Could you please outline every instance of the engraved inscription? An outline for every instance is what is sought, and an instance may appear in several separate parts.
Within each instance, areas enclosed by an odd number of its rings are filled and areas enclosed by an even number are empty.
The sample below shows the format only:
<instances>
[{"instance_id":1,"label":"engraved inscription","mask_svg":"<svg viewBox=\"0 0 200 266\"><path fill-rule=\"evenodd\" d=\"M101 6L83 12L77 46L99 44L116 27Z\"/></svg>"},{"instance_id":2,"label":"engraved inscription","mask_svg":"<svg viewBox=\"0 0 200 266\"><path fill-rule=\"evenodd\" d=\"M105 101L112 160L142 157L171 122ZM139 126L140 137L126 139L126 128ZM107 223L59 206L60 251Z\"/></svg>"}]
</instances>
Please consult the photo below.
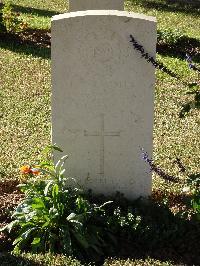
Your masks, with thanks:
<instances>
[{"instance_id":1,"label":"engraved inscription","mask_svg":"<svg viewBox=\"0 0 200 266\"><path fill-rule=\"evenodd\" d=\"M112 45L108 42L103 42L105 43L99 43L94 49L94 57L95 59L105 63L105 62L110 61L110 60L113 56L113 49Z\"/></svg>"}]
</instances>

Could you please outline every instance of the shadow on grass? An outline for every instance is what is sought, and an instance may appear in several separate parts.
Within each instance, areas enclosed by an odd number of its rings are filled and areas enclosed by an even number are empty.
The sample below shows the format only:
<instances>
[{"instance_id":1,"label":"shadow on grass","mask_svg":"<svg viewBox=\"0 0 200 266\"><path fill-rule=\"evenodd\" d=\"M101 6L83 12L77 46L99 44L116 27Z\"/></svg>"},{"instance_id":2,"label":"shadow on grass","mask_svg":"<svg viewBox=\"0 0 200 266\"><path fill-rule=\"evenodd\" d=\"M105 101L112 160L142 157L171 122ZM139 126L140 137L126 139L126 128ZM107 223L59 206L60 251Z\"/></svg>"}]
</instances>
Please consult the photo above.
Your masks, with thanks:
<instances>
[{"instance_id":1,"label":"shadow on grass","mask_svg":"<svg viewBox=\"0 0 200 266\"><path fill-rule=\"evenodd\" d=\"M40 57L45 58L50 58L51 35L49 31L40 29L28 29L24 32L19 34L6 34L0 33L0 47L11 50L21 53L29 54ZM159 54L178 58L185 59L186 53L190 54L194 58L192 58L194 62L199 63L200 61L200 40L195 38L191 38L185 35L184 35L175 42L174 43L166 42L160 39L157 44L157 51Z\"/></svg>"},{"instance_id":2,"label":"shadow on grass","mask_svg":"<svg viewBox=\"0 0 200 266\"><path fill-rule=\"evenodd\" d=\"M24 13L30 13L30 14L38 16L51 17L55 15L59 14L59 12L47 10L39 9L31 7L28 7L17 5L12 4L12 6L15 12ZM0 7L4 6L2 5L4 4L0 3Z\"/></svg>"},{"instance_id":3,"label":"shadow on grass","mask_svg":"<svg viewBox=\"0 0 200 266\"><path fill-rule=\"evenodd\" d=\"M153 205L146 207L142 206L138 209L138 213L142 218L141 228L138 228L133 236L131 241L127 242L125 246L121 250L123 257L127 258L131 256L134 259L146 258L150 257L162 261L168 261L170 260L176 263L177 265L182 263L185 265L198 265L200 258L200 253L198 252L200 244L200 233L199 224L192 221L188 221L181 218L177 216L174 216L171 212L166 206L153 204Z\"/></svg>"},{"instance_id":4,"label":"shadow on grass","mask_svg":"<svg viewBox=\"0 0 200 266\"><path fill-rule=\"evenodd\" d=\"M29 259L16 256L9 253L1 253L0 256L0 265L3 266L14 266L18 265L23 266L38 266L39 264Z\"/></svg>"},{"instance_id":5,"label":"shadow on grass","mask_svg":"<svg viewBox=\"0 0 200 266\"><path fill-rule=\"evenodd\" d=\"M200 110L200 90L195 90L197 91L192 91L187 93L187 95L192 95L194 96L193 100L189 101L182 105L181 112L180 110L179 117L181 118L185 118L189 113L191 111L195 109L196 109Z\"/></svg>"},{"instance_id":6,"label":"shadow on grass","mask_svg":"<svg viewBox=\"0 0 200 266\"><path fill-rule=\"evenodd\" d=\"M187 196L173 194L168 196L168 204L162 204L165 195L158 191L149 201L140 199L132 203L129 202L122 198L118 200L116 196L113 200L114 208L120 205L120 209L125 211L132 209L134 216L140 217L140 221L138 225L132 224L122 227L118 230L116 230L115 235L117 239L117 244L115 252L116 253L106 254L107 257L116 257L114 258L125 260L129 258L133 260L138 259L145 259L149 257L155 259L165 262L168 261L173 261L177 265L199 265L200 257L200 223L195 218L187 219L188 213L186 208L185 212L182 207L190 202L191 198ZM176 215L170 210L171 206L177 208L177 213ZM102 265L103 260L98 265ZM105 198L104 201L108 199Z\"/></svg>"},{"instance_id":7,"label":"shadow on grass","mask_svg":"<svg viewBox=\"0 0 200 266\"><path fill-rule=\"evenodd\" d=\"M188 53L191 55L189 56L194 56L193 61L197 63L200 62L200 39L192 38L185 35L173 43L165 43L161 41L157 43L157 52L162 55L165 55L178 58L185 59L186 53Z\"/></svg>"},{"instance_id":8,"label":"shadow on grass","mask_svg":"<svg viewBox=\"0 0 200 266\"><path fill-rule=\"evenodd\" d=\"M183 2L185 1L175 1L171 0L167 1L153 0L131 0L129 1L133 3L135 2L147 9L155 9L161 11L171 12L175 13L175 12L188 14L191 15L195 16L199 16L200 3L198 0L194 1L190 0L192 1Z\"/></svg>"},{"instance_id":9,"label":"shadow on grass","mask_svg":"<svg viewBox=\"0 0 200 266\"><path fill-rule=\"evenodd\" d=\"M31 55L35 57L40 57L45 59L49 59L51 54L50 43L50 33L44 30L30 29L23 33L16 35L17 34L0 33L0 47L6 49L10 50L14 52L20 53L28 55Z\"/></svg>"}]
</instances>

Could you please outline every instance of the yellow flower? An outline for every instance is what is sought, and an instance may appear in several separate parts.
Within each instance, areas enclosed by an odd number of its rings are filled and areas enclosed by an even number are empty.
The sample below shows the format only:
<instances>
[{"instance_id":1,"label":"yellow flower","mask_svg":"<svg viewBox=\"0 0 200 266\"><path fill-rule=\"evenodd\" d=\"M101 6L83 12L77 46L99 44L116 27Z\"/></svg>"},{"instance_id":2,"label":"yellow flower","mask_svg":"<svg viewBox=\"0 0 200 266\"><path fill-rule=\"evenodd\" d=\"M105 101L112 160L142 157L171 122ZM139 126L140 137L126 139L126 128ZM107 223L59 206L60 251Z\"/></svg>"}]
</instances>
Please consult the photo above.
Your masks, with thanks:
<instances>
[{"instance_id":1,"label":"yellow flower","mask_svg":"<svg viewBox=\"0 0 200 266\"><path fill-rule=\"evenodd\" d=\"M20 170L22 174L27 174L31 173L31 167L29 165L25 165L21 167Z\"/></svg>"}]
</instances>

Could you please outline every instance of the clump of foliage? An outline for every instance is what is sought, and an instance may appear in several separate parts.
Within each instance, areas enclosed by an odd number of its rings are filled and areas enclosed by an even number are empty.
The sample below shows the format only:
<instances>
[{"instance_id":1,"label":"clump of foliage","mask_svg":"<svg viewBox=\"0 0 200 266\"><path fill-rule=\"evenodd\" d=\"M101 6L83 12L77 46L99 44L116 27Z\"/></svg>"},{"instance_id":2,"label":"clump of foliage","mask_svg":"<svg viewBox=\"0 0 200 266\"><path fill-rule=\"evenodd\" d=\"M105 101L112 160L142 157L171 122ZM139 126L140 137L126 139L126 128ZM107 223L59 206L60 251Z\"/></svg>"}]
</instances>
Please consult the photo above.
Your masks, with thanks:
<instances>
[{"instance_id":1,"label":"clump of foliage","mask_svg":"<svg viewBox=\"0 0 200 266\"><path fill-rule=\"evenodd\" d=\"M101 203L89 201L90 195L83 192L74 179L65 177L63 166L68 156L63 156L54 166L53 159L43 160L36 167L26 166L20 167L23 174L23 178L28 176L30 178L23 184L19 185L20 189L25 194L25 198L18 206L12 216L13 221L2 230L6 229L10 232L14 229L18 232L18 236L13 243L15 252L25 251L42 252L61 253L68 256L74 256L84 260L88 258L91 260L98 260L114 247L116 242L114 235L115 232L122 228L130 228L131 223L135 229L138 222L135 216L129 213L121 215L120 210L106 211L106 207L112 203L112 201ZM53 150L61 151L57 146L52 146ZM114 218L112 216L114 211Z\"/></svg>"},{"instance_id":2,"label":"clump of foliage","mask_svg":"<svg viewBox=\"0 0 200 266\"><path fill-rule=\"evenodd\" d=\"M200 221L200 173L196 173L198 174L191 174L187 177L186 182L186 183L188 186L184 188L184 191L192 193L191 205L195 213L196 218Z\"/></svg>"},{"instance_id":3,"label":"clump of foliage","mask_svg":"<svg viewBox=\"0 0 200 266\"><path fill-rule=\"evenodd\" d=\"M0 8L0 32L16 33L25 30L27 27L27 23L23 21L20 17L20 14L13 11L13 9L10 3L7 3L1 7Z\"/></svg>"},{"instance_id":4,"label":"clump of foliage","mask_svg":"<svg viewBox=\"0 0 200 266\"><path fill-rule=\"evenodd\" d=\"M157 38L157 42L160 44L172 44L170 45L176 44L179 40L180 42L183 37L184 37L184 33L178 29L174 29L176 30L169 28L165 28L167 29L159 30L158 29Z\"/></svg>"},{"instance_id":5,"label":"clump of foliage","mask_svg":"<svg viewBox=\"0 0 200 266\"><path fill-rule=\"evenodd\" d=\"M25 198L16 209L13 215L13 222L6 227L9 231L16 227L18 231L18 236L13 243L15 247L14 251L27 250L31 250L35 252L46 252L61 253L69 256L72 255L83 258L90 253L94 253L101 254L105 244L103 236L107 229L103 230L104 226L104 205L98 206L94 204L90 204L84 196L82 191L76 184L75 180L65 177L63 166L67 156L63 156L55 166L52 160L43 161L35 168L28 166L24 166L20 169L24 175L29 175L30 180L25 183L20 185L21 190L25 193ZM59 150L58 147L53 146L53 149ZM37 178L32 178L37 175Z\"/></svg>"},{"instance_id":6,"label":"clump of foliage","mask_svg":"<svg viewBox=\"0 0 200 266\"><path fill-rule=\"evenodd\" d=\"M14 242L14 254L18 254L24 252L60 254L75 257L80 260L88 263L92 261L98 262L102 262L105 257L113 257L117 254L124 256L132 254L139 254L143 256L149 252L157 251L158 246L163 250L171 248L172 242L176 250L179 242L182 241L181 250L186 250L188 243L192 241L198 245L200 233L198 219L194 223L188 220L180 219L180 216L172 213L166 205L156 203L150 199L138 199L132 202L128 200L119 192L109 198L102 195L96 195L95 197L91 191L84 192L74 179L66 177L63 167L68 156L64 156L54 165L52 156L44 156L47 157L34 166L30 165L26 165L21 168L23 184L18 187L25 193L24 198L18 206L12 216L13 221L1 230L10 231L10 235L16 235ZM150 165L152 172L157 167L145 152L143 157ZM162 174L162 177L169 181L174 181L175 179L158 169L158 173ZM61 151L57 146L48 147L47 151ZM193 196L193 205L197 210L197 201ZM196 241L194 241L194 235L189 232L195 232ZM193 243L193 248L195 251L196 247ZM182 234L186 236L182 240ZM195 179L191 176L191 180Z\"/></svg>"}]
</instances>

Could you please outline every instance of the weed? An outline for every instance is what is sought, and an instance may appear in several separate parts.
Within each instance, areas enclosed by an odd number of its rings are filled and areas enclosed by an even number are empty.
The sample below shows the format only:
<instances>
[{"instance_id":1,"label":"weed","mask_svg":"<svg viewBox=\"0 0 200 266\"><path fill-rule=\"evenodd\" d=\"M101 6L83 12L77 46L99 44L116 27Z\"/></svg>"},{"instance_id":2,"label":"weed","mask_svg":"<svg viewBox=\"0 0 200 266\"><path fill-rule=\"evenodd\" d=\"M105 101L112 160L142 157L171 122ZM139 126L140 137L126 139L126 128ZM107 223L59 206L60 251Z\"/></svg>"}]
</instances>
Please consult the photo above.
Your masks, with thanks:
<instances>
[{"instance_id":1,"label":"weed","mask_svg":"<svg viewBox=\"0 0 200 266\"><path fill-rule=\"evenodd\" d=\"M158 44L168 44L172 45L176 43L181 40L184 36L184 32L180 31L179 29L175 29L175 30L171 28L166 28L162 30L158 30L157 36L157 40Z\"/></svg>"},{"instance_id":2,"label":"weed","mask_svg":"<svg viewBox=\"0 0 200 266\"><path fill-rule=\"evenodd\" d=\"M18 13L14 12L10 3L6 3L2 9L2 22L3 26L2 31L6 31L5 30L10 33L14 33L22 31L26 29L28 25L21 19L20 20L20 16Z\"/></svg>"}]
</instances>

